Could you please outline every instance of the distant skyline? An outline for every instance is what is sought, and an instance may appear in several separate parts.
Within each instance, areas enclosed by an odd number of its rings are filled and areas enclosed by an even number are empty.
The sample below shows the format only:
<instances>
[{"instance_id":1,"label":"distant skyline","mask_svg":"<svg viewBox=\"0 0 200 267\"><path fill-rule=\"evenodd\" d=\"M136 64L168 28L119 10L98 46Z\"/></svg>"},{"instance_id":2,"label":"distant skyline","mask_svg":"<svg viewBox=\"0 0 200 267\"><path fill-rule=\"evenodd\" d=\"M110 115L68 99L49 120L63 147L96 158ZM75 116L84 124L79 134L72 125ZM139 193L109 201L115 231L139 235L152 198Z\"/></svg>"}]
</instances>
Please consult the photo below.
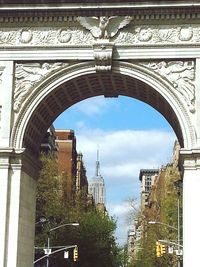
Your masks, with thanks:
<instances>
[{"instance_id":1,"label":"distant skyline","mask_svg":"<svg viewBox=\"0 0 200 267\"><path fill-rule=\"evenodd\" d=\"M139 202L140 185L139 178L139 170L145 168L159 168L171 161L174 142L176 137L171 127L163 116L150 106L138 100L129 97L107 98L100 96L87 99L76 104L71 107L64 112L55 120L54 125L55 129L74 129L77 141L77 151L82 153L89 181L95 175L97 146L99 146L99 157L101 174L105 180L106 192L106 206L110 215L116 217L118 228L116 234L119 243L122 244L126 242L127 236L127 232L130 227L126 221L126 215L128 211L127 203L125 201L129 198L135 198Z\"/></svg>"}]
</instances>

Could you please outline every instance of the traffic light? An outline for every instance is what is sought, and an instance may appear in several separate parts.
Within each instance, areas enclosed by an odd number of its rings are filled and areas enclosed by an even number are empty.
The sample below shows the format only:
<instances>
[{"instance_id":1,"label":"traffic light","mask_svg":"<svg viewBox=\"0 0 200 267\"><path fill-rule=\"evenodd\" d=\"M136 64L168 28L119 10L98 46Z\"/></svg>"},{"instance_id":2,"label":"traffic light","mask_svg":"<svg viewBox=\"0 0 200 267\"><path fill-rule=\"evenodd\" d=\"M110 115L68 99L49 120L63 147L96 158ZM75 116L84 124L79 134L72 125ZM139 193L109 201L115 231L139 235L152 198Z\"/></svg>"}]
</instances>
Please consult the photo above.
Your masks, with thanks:
<instances>
[{"instance_id":1,"label":"traffic light","mask_svg":"<svg viewBox=\"0 0 200 267\"><path fill-rule=\"evenodd\" d=\"M78 247L76 246L73 251L73 261L75 261L75 263L78 259Z\"/></svg>"},{"instance_id":2,"label":"traffic light","mask_svg":"<svg viewBox=\"0 0 200 267\"><path fill-rule=\"evenodd\" d=\"M161 249L161 256L166 253L166 246L162 244L160 245Z\"/></svg>"},{"instance_id":3,"label":"traffic light","mask_svg":"<svg viewBox=\"0 0 200 267\"><path fill-rule=\"evenodd\" d=\"M157 257L161 257L161 245L157 240L156 245L156 255Z\"/></svg>"}]
</instances>

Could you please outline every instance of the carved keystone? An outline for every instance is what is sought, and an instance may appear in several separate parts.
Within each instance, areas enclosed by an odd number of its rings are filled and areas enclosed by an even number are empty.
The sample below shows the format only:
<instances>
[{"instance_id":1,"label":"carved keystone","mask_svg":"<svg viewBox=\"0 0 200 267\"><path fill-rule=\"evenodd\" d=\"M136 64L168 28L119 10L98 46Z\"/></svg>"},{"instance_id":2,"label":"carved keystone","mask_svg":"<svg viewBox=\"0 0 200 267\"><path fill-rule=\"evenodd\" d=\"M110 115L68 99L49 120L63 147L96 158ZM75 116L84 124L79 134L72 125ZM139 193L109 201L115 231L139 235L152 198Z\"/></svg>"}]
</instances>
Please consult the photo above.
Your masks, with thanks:
<instances>
[{"instance_id":1,"label":"carved keystone","mask_svg":"<svg viewBox=\"0 0 200 267\"><path fill-rule=\"evenodd\" d=\"M109 42L101 41L103 42L95 42L93 45L94 57L95 63L95 67L96 71L107 71L111 70L112 66L112 60L113 48L114 44Z\"/></svg>"}]
</instances>

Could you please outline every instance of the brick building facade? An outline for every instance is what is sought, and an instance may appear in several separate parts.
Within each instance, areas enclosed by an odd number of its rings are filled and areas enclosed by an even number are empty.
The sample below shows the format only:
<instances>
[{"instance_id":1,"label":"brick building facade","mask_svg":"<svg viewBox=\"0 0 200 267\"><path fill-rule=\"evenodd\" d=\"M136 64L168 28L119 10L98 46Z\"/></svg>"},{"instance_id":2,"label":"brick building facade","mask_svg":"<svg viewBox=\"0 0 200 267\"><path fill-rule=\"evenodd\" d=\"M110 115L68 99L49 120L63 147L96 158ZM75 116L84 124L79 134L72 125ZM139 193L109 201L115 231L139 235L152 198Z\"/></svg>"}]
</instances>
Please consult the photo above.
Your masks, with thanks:
<instances>
[{"instance_id":1,"label":"brick building facade","mask_svg":"<svg viewBox=\"0 0 200 267\"><path fill-rule=\"evenodd\" d=\"M63 174L63 179L64 189L67 200L71 200L74 198L76 190L76 185L77 163L77 159L76 142L76 138L73 130L55 130L56 139L56 143L58 147L58 166L59 172Z\"/></svg>"}]
</instances>

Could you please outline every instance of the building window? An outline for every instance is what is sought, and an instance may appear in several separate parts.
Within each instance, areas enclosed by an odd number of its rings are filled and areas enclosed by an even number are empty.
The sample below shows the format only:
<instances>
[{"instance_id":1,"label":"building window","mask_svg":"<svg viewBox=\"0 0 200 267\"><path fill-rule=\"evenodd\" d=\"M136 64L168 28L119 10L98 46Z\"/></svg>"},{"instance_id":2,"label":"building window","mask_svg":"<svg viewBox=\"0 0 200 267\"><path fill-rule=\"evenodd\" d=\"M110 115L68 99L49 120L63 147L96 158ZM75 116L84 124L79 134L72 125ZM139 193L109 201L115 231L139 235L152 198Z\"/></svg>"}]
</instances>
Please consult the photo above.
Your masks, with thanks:
<instances>
[{"instance_id":1,"label":"building window","mask_svg":"<svg viewBox=\"0 0 200 267\"><path fill-rule=\"evenodd\" d=\"M145 186L145 191L148 192L152 189L151 188L150 186Z\"/></svg>"},{"instance_id":2,"label":"building window","mask_svg":"<svg viewBox=\"0 0 200 267\"><path fill-rule=\"evenodd\" d=\"M151 178L153 177L149 176L144 177L147 178L145 180L147 181L151 181L153 179Z\"/></svg>"}]
</instances>

